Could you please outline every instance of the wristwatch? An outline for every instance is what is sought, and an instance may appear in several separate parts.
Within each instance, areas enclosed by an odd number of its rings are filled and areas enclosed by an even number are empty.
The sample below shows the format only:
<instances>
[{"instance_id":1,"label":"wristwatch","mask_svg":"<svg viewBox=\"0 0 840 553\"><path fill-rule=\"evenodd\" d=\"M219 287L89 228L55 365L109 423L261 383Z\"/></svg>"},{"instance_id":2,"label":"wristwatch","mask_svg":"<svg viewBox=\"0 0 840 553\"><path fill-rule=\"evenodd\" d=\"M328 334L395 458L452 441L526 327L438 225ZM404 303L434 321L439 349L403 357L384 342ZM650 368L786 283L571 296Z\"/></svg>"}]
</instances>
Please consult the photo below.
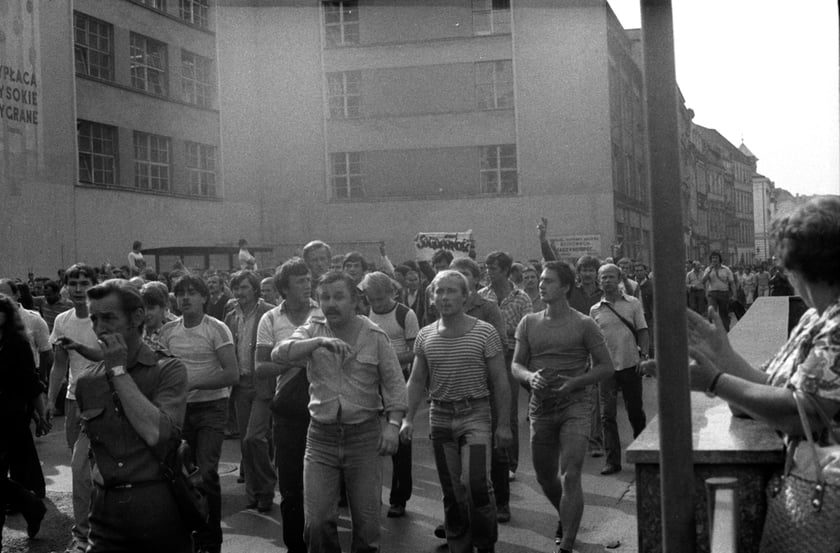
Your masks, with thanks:
<instances>
[{"instance_id":1,"label":"wristwatch","mask_svg":"<svg viewBox=\"0 0 840 553\"><path fill-rule=\"evenodd\" d=\"M116 366L106 370L109 377L114 377L123 375L127 374L125 367L121 365Z\"/></svg>"},{"instance_id":2,"label":"wristwatch","mask_svg":"<svg viewBox=\"0 0 840 553\"><path fill-rule=\"evenodd\" d=\"M397 429L401 428L401 423L395 420L389 419L388 422L388 424L395 426Z\"/></svg>"}]
</instances>

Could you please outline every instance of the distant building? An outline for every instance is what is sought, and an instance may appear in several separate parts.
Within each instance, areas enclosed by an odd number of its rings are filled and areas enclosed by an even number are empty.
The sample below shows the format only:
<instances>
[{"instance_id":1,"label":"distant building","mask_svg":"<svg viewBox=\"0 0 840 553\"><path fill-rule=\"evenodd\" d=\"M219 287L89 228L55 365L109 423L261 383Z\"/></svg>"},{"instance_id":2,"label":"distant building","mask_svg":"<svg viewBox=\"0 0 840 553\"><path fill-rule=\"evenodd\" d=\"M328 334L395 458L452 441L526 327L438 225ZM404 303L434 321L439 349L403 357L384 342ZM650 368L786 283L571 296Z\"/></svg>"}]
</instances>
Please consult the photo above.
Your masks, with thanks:
<instances>
[{"instance_id":1,"label":"distant building","mask_svg":"<svg viewBox=\"0 0 840 553\"><path fill-rule=\"evenodd\" d=\"M755 174L752 179L753 189L754 215L754 228L756 261L764 261L772 258L773 254L769 233L770 226L775 214L775 187L773 181L761 174Z\"/></svg>"},{"instance_id":2,"label":"distant building","mask_svg":"<svg viewBox=\"0 0 840 553\"><path fill-rule=\"evenodd\" d=\"M311 237L362 249L384 240L394 261L414 257L413 238L417 231L473 231L479 256L498 248L525 259L539 257L535 226L541 216L549 217L549 237L595 251L600 255L628 255L649 261L651 240L648 201L647 140L643 115L638 33L626 33L604 0L552 3L536 0L501 1L461 0L443 2L355 1L303 2L291 1L221 3L218 14L218 45L221 86L221 113L228 187L249 189L259 213L261 239L288 255Z\"/></svg>"}]
</instances>

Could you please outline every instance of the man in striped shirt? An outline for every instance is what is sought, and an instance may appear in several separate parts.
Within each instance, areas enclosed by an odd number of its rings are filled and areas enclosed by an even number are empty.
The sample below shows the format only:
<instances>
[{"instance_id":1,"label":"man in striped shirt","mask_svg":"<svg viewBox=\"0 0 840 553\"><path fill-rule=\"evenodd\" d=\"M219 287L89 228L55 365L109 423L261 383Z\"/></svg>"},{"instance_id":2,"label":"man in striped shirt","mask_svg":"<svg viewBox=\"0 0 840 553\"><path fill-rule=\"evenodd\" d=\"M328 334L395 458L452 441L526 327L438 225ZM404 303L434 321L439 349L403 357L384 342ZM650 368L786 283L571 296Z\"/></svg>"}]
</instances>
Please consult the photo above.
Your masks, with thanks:
<instances>
[{"instance_id":1,"label":"man in striped shirt","mask_svg":"<svg viewBox=\"0 0 840 553\"><path fill-rule=\"evenodd\" d=\"M430 424L435 458L444 498L446 536L450 553L472 553L474 545L479 552L492 552L497 538L496 508L490 474L491 452L494 446L498 448L509 447L512 438L509 420L510 392L501 341L494 326L464 314L464 305L469 295L467 280L457 271L445 270L438 273L431 285L434 302L440 316L439 320L421 329L415 342L415 358L408 386L408 410L401 429L401 440L410 440L413 432L413 419L423 399L427 380L431 397ZM497 427L494 433L491 429L490 386L495 399Z\"/></svg>"}]
</instances>

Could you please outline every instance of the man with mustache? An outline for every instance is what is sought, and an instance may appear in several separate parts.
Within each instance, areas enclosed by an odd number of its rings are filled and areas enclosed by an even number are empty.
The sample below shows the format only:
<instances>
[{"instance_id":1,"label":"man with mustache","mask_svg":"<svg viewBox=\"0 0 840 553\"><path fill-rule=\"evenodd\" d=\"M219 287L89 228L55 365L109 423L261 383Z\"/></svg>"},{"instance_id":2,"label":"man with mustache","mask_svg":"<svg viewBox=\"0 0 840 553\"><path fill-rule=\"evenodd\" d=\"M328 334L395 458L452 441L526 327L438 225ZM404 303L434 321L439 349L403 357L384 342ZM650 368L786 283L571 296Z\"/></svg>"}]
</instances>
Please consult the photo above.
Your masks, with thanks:
<instances>
[{"instance_id":1,"label":"man with mustache","mask_svg":"<svg viewBox=\"0 0 840 553\"><path fill-rule=\"evenodd\" d=\"M337 506L341 479L346 483L352 523L354 551L379 552L380 537L381 463L377 455L392 455L397 451L400 427L406 407L406 388L399 362L385 332L364 316L355 315L359 292L352 277L344 273L329 272L318 281L318 296L324 317L313 317L272 350L272 360L283 365L292 366L307 362L307 374L310 384L310 420L304 462L304 481L305 539L309 553L330 553L340 550L337 527ZM384 410L387 424L379 419Z\"/></svg>"}]
</instances>

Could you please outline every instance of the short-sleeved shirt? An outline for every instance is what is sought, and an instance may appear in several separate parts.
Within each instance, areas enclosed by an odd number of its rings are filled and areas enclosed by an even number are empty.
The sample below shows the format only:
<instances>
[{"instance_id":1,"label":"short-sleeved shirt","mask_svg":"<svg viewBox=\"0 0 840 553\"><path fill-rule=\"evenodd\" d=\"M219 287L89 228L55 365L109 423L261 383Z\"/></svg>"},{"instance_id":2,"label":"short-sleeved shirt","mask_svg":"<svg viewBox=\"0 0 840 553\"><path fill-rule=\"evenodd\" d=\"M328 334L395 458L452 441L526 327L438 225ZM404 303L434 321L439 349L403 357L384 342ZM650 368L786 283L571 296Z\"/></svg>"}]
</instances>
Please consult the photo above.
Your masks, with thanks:
<instances>
[{"instance_id":1,"label":"short-sleeved shirt","mask_svg":"<svg viewBox=\"0 0 840 553\"><path fill-rule=\"evenodd\" d=\"M726 265L722 265L716 269L711 266L706 269L704 276L708 275L709 278L706 282L706 286L707 292L728 292L735 281L735 278L731 270Z\"/></svg>"},{"instance_id":2,"label":"short-sleeved shirt","mask_svg":"<svg viewBox=\"0 0 840 553\"><path fill-rule=\"evenodd\" d=\"M396 317L399 304L395 304L391 310L385 313L376 313L371 309L368 318L385 332L388 337L395 352L398 356L411 351L408 346L408 342L415 339L419 331L419 326L416 315L411 309L403 306L406 310L405 315L404 326L400 324Z\"/></svg>"},{"instance_id":3,"label":"short-sleeved shirt","mask_svg":"<svg viewBox=\"0 0 840 553\"><path fill-rule=\"evenodd\" d=\"M836 300L820 314L814 308L810 309L804 314L781 350L763 367L769 378L768 383L774 386L783 387L814 393L822 398L840 403L840 301Z\"/></svg>"},{"instance_id":4,"label":"short-sleeved shirt","mask_svg":"<svg viewBox=\"0 0 840 553\"><path fill-rule=\"evenodd\" d=\"M107 486L158 480L162 478L160 464L125 416L116 414L114 400L106 376L104 363L100 363L80 377L77 390L80 413L86 433L90 439L95 461L92 468L92 477L95 482ZM180 360L152 350L143 343L135 363L126 370L144 396L160 411L159 439L155 449L158 458L165 458L167 454L179 441L186 408L187 379L185 367Z\"/></svg>"},{"instance_id":5,"label":"short-sleeved shirt","mask_svg":"<svg viewBox=\"0 0 840 553\"><path fill-rule=\"evenodd\" d=\"M456 401L489 397L490 391L488 380L488 359L504 352L500 338L495 328L487 322L476 319L473 327L464 335L450 338L442 336L438 331L438 322L423 327L418 334L414 347L415 354L424 358L428 366L430 377L430 396L433 401Z\"/></svg>"},{"instance_id":6,"label":"short-sleeved shirt","mask_svg":"<svg viewBox=\"0 0 840 553\"><path fill-rule=\"evenodd\" d=\"M633 325L637 331L647 328L641 303L637 298L621 294L615 303L610 303L604 298L592 307L590 311L590 316L600 327L616 371L637 366L640 361L638 345L632 331L621 320L606 304L611 305L622 317Z\"/></svg>"},{"instance_id":7,"label":"short-sleeved shirt","mask_svg":"<svg viewBox=\"0 0 840 553\"><path fill-rule=\"evenodd\" d=\"M498 299L492 287L488 286L479 290L478 294L482 297L498 304L502 314L505 325L505 335L502 336L502 343L505 348L512 351L515 347L515 334L517 326L524 315L532 312L532 303L530 298L526 292L513 286L509 295L500 301Z\"/></svg>"},{"instance_id":8,"label":"short-sleeved shirt","mask_svg":"<svg viewBox=\"0 0 840 553\"><path fill-rule=\"evenodd\" d=\"M61 298L51 305L44 297L39 296L35 298L35 304L47 324L50 331L52 331L56 317L61 313L73 308L72 302L67 301Z\"/></svg>"},{"instance_id":9,"label":"short-sleeved shirt","mask_svg":"<svg viewBox=\"0 0 840 553\"><path fill-rule=\"evenodd\" d=\"M44 352L51 351L50 337L50 333L46 322L37 312L20 307L18 311L25 329L25 333L31 349L36 368L40 365L39 353Z\"/></svg>"},{"instance_id":10,"label":"short-sleeved shirt","mask_svg":"<svg viewBox=\"0 0 840 553\"><path fill-rule=\"evenodd\" d=\"M552 384L551 388L557 388L566 380L583 375L589 369L589 359L592 351L603 345L605 341L601 330L594 320L574 309L569 309L569 316L559 320L554 320L547 317L547 311L526 315L517 328L516 338L520 352L528 357L528 369L532 372L542 371L542 376ZM544 401L550 400L552 389L544 391L535 389L531 401L532 411L538 410ZM576 398L588 394L586 387L574 391L569 399L573 402Z\"/></svg>"},{"instance_id":11,"label":"short-sleeved shirt","mask_svg":"<svg viewBox=\"0 0 840 553\"><path fill-rule=\"evenodd\" d=\"M233 344L233 337L228 327L223 322L205 314L200 324L194 327L186 328L182 317L163 326L160 332L160 343L172 354L182 360L187 369L188 381L193 381L200 375L207 373L219 372L223 370L218 354L218 350L225 346ZM187 403L210 401L227 398L230 394L230 387L207 390L199 389L190 390L187 396Z\"/></svg>"},{"instance_id":12,"label":"short-sleeved shirt","mask_svg":"<svg viewBox=\"0 0 840 553\"><path fill-rule=\"evenodd\" d=\"M359 424L377 416L382 411L407 411L406 385L399 363L384 331L363 316L357 316L363 323L355 344L351 344L353 353L347 358L319 346L310 356L307 368L307 376L310 383L310 398L309 409L311 418L322 423ZM335 337L324 318L311 316L307 323L295 330L289 340L277 347L282 349L291 345L293 341L321 337Z\"/></svg>"},{"instance_id":13,"label":"short-sleeved shirt","mask_svg":"<svg viewBox=\"0 0 840 553\"><path fill-rule=\"evenodd\" d=\"M692 270L686 274L686 287L690 289L697 290L704 290L704 285L702 282L703 272L698 270L699 271Z\"/></svg>"},{"instance_id":14,"label":"short-sleeved shirt","mask_svg":"<svg viewBox=\"0 0 840 553\"><path fill-rule=\"evenodd\" d=\"M256 343L257 347L264 346L273 348L282 341L290 337L297 327L289 318L287 313L285 299L280 305L266 312L261 318L258 326ZM310 308L307 320L313 316L324 317L316 301L310 300ZM270 390L272 395L268 394L269 390L262 390L263 387L257 384L257 395L265 394L264 399L270 399L275 391L273 385Z\"/></svg>"},{"instance_id":15,"label":"short-sleeved shirt","mask_svg":"<svg viewBox=\"0 0 840 553\"><path fill-rule=\"evenodd\" d=\"M77 318L75 308L57 315L50 339L51 344L57 344L62 337L67 337L78 343L99 350L100 346L97 337L94 333L92 323L89 317ZM75 350L67 352L69 360L68 380L66 398L70 400L75 400L75 392L76 382L80 375L94 367L97 363L86 358ZM63 367L57 367L58 370L63 370Z\"/></svg>"}]
</instances>

